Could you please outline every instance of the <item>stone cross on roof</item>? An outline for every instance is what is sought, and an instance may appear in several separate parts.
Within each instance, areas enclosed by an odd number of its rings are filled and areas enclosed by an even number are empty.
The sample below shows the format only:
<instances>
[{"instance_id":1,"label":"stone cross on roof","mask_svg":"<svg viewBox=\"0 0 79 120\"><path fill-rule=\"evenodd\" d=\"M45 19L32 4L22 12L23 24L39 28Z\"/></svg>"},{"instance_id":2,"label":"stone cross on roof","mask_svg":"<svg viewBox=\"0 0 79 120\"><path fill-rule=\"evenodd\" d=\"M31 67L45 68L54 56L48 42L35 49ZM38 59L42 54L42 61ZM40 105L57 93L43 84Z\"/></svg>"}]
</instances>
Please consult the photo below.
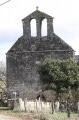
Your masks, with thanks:
<instances>
[{"instance_id":1,"label":"stone cross on roof","mask_svg":"<svg viewBox=\"0 0 79 120\"><path fill-rule=\"evenodd\" d=\"M36 10L38 10L38 8L40 7L36 6Z\"/></svg>"}]
</instances>

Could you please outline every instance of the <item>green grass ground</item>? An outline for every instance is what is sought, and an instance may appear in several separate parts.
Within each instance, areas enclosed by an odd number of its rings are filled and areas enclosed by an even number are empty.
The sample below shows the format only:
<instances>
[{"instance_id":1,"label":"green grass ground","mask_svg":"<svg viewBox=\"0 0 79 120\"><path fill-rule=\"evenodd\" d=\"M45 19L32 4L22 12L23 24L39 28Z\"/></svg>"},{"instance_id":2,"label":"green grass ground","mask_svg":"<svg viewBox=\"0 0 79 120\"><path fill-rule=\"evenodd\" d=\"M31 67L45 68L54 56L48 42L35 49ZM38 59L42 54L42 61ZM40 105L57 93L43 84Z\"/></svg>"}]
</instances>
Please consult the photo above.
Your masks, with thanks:
<instances>
[{"instance_id":1,"label":"green grass ground","mask_svg":"<svg viewBox=\"0 0 79 120\"><path fill-rule=\"evenodd\" d=\"M56 113L52 115L53 114L47 114L41 115L41 119L39 120L68 120L66 119L71 120L77 120L78 114L71 113L70 118L67 117L67 113L63 113L59 112L60 113Z\"/></svg>"},{"instance_id":2,"label":"green grass ground","mask_svg":"<svg viewBox=\"0 0 79 120\"><path fill-rule=\"evenodd\" d=\"M24 120L79 120L78 115L79 114L71 113L71 114L70 118L67 118L67 113L66 113L62 112L64 113L58 112L60 113L51 114L40 112L42 113L36 113L30 112L32 113L20 112L14 111L5 109L3 110L0 109L0 113L3 114L13 116L22 118Z\"/></svg>"}]
</instances>

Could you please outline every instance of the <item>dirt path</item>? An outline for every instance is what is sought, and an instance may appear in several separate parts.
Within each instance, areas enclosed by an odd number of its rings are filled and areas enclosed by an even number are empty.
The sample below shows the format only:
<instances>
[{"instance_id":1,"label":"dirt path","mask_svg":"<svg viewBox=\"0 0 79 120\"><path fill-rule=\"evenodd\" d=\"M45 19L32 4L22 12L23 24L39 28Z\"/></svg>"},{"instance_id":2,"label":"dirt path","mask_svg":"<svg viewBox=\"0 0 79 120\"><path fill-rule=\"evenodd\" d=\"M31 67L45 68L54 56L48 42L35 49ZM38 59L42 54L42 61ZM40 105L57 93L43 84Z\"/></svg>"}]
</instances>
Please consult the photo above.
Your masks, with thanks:
<instances>
[{"instance_id":1,"label":"dirt path","mask_svg":"<svg viewBox=\"0 0 79 120\"><path fill-rule=\"evenodd\" d=\"M22 120L22 119L11 116L7 115L0 114L0 120Z\"/></svg>"}]
</instances>

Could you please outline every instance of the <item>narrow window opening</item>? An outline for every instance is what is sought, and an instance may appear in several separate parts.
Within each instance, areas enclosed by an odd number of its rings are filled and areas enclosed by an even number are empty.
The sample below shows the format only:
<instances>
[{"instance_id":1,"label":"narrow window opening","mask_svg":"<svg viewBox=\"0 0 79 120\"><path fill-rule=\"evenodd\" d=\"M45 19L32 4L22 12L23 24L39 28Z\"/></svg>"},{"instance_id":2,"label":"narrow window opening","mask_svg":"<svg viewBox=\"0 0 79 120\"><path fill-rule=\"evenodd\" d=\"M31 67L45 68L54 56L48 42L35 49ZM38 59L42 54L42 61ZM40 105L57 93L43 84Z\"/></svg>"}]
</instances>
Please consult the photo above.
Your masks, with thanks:
<instances>
[{"instance_id":1,"label":"narrow window opening","mask_svg":"<svg viewBox=\"0 0 79 120\"><path fill-rule=\"evenodd\" d=\"M47 19L43 19L42 23L41 32L42 37L43 36L47 36Z\"/></svg>"},{"instance_id":2,"label":"narrow window opening","mask_svg":"<svg viewBox=\"0 0 79 120\"><path fill-rule=\"evenodd\" d=\"M35 36L33 37L37 36L37 32L36 25L36 20L34 19L32 19L30 23L31 27L31 36Z\"/></svg>"}]
</instances>

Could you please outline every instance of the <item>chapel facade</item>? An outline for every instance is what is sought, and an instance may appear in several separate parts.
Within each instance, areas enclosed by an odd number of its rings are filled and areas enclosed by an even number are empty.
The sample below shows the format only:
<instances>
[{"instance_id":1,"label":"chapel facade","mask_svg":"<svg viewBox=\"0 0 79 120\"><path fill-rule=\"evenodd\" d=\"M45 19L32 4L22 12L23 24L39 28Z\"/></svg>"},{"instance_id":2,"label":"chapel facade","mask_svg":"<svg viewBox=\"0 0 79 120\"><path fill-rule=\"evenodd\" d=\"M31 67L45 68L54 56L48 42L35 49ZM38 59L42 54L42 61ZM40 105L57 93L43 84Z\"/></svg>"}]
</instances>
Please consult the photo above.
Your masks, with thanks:
<instances>
[{"instance_id":1,"label":"chapel facade","mask_svg":"<svg viewBox=\"0 0 79 120\"><path fill-rule=\"evenodd\" d=\"M43 85L41 82L40 77L39 79L38 68L39 64L43 62L46 58L59 59L64 60L62 59L67 59L71 58L74 59L75 57L74 51L72 47L70 47L67 43L54 33L53 22L53 17L42 12L37 9L32 13L23 19L22 18L23 28L23 34L15 43L6 54L7 74L7 87L8 99L12 99L14 98L14 94L16 91L16 97L25 98L29 99L27 100L32 100L38 98L40 94L43 89ZM42 36L41 33L42 22L45 18L47 22L47 34L46 36ZM34 19L36 22L36 36L31 36L31 21ZM49 94L49 92L44 92L43 95L46 99L48 99L52 97ZM48 97L49 95L49 98Z\"/></svg>"}]
</instances>

